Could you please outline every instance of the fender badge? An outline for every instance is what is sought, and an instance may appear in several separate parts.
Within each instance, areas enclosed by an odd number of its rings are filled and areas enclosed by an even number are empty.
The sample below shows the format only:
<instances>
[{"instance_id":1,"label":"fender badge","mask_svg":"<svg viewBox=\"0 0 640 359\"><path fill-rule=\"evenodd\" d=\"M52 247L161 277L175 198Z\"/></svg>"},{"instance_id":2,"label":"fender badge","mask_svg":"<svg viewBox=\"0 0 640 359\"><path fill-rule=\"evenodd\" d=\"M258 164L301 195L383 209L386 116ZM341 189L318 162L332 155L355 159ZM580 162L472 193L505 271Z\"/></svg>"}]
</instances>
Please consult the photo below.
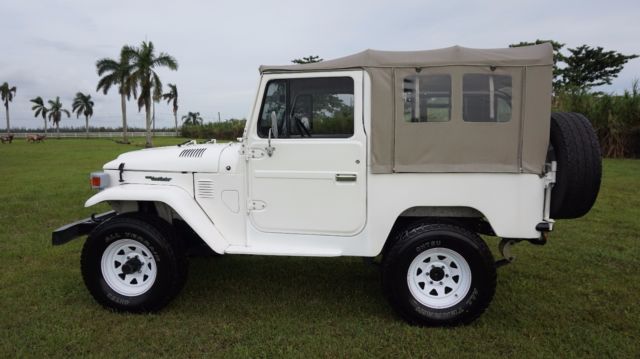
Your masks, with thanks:
<instances>
[{"instance_id":1,"label":"fender badge","mask_svg":"<svg viewBox=\"0 0 640 359\"><path fill-rule=\"evenodd\" d=\"M166 177L149 176L145 176L145 178L150 180L153 181L157 181L168 182L172 180L172 178Z\"/></svg>"}]
</instances>

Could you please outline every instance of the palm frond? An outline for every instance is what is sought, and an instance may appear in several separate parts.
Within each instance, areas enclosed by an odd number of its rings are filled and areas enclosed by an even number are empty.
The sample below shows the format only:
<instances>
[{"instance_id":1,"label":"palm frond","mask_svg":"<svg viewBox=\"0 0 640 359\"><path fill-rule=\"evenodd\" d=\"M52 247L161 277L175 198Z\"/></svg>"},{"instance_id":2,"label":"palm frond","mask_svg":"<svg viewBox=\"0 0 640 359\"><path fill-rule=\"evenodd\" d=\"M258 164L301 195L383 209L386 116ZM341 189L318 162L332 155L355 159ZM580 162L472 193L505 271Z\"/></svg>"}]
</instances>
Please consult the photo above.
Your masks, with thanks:
<instances>
[{"instance_id":1,"label":"palm frond","mask_svg":"<svg viewBox=\"0 0 640 359\"><path fill-rule=\"evenodd\" d=\"M108 75L101 78L98 83L96 90L98 93L101 89L105 95L106 95L109 90L114 84L118 83L118 79L115 73L113 73Z\"/></svg>"},{"instance_id":2,"label":"palm frond","mask_svg":"<svg viewBox=\"0 0 640 359\"><path fill-rule=\"evenodd\" d=\"M5 107L8 108L8 103L12 101L17 90L16 86L10 87L7 82L4 82L0 87L0 97L4 103Z\"/></svg>"},{"instance_id":3,"label":"palm frond","mask_svg":"<svg viewBox=\"0 0 640 359\"><path fill-rule=\"evenodd\" d=\"M162 88L163 86L159 76L153 71L152 70L153 84L153 95L154 99L160 99L162 95Z\"/></svg>"},{"instance_id":4,"label":"palm frond","mask_svg":"<svg viewBox=\"0 0 640 359\"><path fill-rule=\"evenodd\" d=\"M153 60L153 66L165 66L174 71L178 69L178 63L176 59L172 56L168 54L164 53L161 52L159 56Z\"/></svg>"},{"instance_id":5,"label":"palm frond","mask_svg":"<svg viewBox=\"0 0 640 359\"><path fill-rule=\"evenodd\" d=\"M109 58L105 58L98 60L96 63L96 68L98 76L102 76L105 72L117 72L120 66L118 65L120 65L116 60Z\"/></svg>"}]
</instances>

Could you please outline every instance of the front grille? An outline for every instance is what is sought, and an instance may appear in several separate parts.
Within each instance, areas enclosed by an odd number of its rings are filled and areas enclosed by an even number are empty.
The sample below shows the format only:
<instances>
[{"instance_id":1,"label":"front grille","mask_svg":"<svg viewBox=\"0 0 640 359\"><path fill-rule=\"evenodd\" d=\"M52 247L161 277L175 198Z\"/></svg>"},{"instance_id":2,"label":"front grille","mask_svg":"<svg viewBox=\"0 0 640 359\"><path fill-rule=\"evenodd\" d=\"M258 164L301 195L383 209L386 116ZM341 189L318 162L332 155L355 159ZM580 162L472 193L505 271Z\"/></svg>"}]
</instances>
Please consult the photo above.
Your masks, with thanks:
<instances>
[{"instance_id":1,"label":"front grille","mask_svg":"<svg viewBox=\"0 0 640 359\"><path fill-rule=\"evenodd\" d=\"M206 146L205 148L199 148L185 149L180 152L179 157L186 157L193 158L202 157L203 153L207 150Z\"/></svg>"}]
</instances>

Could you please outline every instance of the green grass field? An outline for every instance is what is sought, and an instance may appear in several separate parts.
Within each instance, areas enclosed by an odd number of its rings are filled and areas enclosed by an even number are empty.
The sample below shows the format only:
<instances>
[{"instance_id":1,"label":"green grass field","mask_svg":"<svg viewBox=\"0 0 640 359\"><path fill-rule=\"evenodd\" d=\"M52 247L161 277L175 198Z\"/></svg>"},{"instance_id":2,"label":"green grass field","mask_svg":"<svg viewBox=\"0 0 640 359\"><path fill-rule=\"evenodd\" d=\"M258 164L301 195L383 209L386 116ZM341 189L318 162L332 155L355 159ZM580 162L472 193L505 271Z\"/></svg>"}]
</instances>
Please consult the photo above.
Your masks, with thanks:
<instances>
[{"instance_id":1,"label":"green grass field","mask_svg":"<svg viewBox=\"0 0 640 359\"><path fill-rule=\"evenodd\" d=\"M142 147L121 145L108 140L50 140L41 144L28 144L22 141L0 146L0 357L87 356L112 357L202 356L255 357L517 357L640 357L640 160L607 160L604 164L603 186L596 207L583 219L559 222L546 247L520 244L513 249L518 258L513 264L499 269L497 294L487 312L473 325L448 329L411 327L395 316L381 294L379 269L364 264L359 258L306 258L231 256L192 259L189 278L183 293L161 313L152 315L132 315L112 313L98 306L84 287L78 265L83 239L58 247L51 247L50 230L107 208L83 208L83 202L93 193L88 187L88 174L119 153ZM157 144L176 144L182 139L157 139ZM488 239L492 248L498 247L496 238Z\"/></svg>"}]
</instances>

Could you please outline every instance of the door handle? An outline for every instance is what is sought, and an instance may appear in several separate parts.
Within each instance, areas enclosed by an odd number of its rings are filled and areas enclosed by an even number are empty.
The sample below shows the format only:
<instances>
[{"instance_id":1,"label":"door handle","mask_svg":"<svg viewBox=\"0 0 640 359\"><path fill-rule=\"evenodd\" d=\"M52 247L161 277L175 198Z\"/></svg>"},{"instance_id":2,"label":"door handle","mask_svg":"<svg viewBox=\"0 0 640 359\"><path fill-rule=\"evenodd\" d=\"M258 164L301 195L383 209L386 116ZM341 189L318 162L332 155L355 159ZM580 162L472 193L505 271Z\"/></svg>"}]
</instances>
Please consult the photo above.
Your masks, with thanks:
<instances>
[{"instance_id":1,"label":"door handle","mask_svg":"<svg viewBox=\"0 0 640 359\"><path fill-rule=\"evenodd\" d=\"M335 180L338 182L355 182L357 179L357 174L336 174L335 176Z\"/></svg>"}]
</instances>

